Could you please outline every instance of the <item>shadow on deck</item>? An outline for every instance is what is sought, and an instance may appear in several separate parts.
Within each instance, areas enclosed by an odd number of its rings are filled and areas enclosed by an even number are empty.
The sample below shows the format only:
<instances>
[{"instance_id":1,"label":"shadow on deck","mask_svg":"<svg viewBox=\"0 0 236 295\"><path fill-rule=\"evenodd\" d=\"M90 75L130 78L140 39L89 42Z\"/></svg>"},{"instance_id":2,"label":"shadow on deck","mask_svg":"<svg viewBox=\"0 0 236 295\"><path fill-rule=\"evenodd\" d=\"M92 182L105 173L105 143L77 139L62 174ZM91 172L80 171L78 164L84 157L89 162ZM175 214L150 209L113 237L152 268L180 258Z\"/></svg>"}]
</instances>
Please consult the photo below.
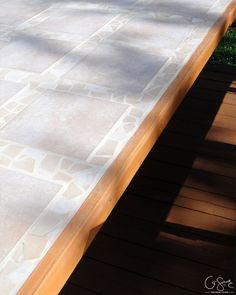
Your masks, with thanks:
<instances>
[{"instance_id":1,"label":"shadow on deck","mask_svg":"<svg viewBox=\"0 0 236 295\"><path fill-rule=\"evenodd\" d=\"M165 294L172 295L203 294L207 290L204 285L204 280L209 276L216 278L220 276L226 280L231 279L235 285L235 289L225 289L225 291L236 291L235 262L236 212L236 169L236 68L207 65L201 74L166 128L113 211L73 273L60 294L64 295L82 294L130 295L137 294L150 295Z\"/></svg>"}]
</instances>

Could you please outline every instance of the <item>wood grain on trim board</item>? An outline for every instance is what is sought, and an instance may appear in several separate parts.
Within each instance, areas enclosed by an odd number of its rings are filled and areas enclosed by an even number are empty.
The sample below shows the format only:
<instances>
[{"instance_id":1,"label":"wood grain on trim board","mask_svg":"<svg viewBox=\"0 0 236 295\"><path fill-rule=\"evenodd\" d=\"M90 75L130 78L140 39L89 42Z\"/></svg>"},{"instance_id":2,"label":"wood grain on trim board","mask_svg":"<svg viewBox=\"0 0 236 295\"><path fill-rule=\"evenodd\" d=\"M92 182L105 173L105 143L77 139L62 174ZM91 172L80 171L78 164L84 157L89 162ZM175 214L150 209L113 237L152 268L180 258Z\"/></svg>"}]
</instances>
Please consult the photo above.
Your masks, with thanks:
<instances>
[{"instance_id":1,"label":"wood grain on trim board","mask_svg":"<svg viewBox=\"0 0 236 295\"><path fill-rule=\"evenodd\" d=\"M135 134L98 183L82 206L33 272L17 294L38 294L57 294L61 289L100 228L125 190L157 139L167 124L183 98L194 82L219 42L223 35L234 20L236 16L236 1L234 0L228 7L225 12L214 25L193 55L149 114L145 119Z\"/></svg>"}]
</instances>

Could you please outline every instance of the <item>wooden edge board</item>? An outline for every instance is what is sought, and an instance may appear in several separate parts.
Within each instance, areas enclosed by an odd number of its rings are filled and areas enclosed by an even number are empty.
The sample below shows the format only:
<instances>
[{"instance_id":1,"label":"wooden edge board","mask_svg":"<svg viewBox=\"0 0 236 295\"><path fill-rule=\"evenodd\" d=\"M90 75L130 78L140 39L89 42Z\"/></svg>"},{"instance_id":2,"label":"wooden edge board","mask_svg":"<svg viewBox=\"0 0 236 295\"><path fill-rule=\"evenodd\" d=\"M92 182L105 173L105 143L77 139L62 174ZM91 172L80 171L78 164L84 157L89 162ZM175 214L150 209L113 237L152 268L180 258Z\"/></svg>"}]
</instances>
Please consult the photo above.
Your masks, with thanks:
<instances>
[{"instance_id":1,"label":"wooden edge board","mask_svg":"<svg viewBox=\"0 0 236 295\"><path fill-rule=\"evenodd\" d=\"M26 281L18 293L20 295L49 295L58 294L78 263L82 256L120 198L144 160L186 94L196 79L227 29L236 18L236 0L233 0L224 13L216 22L206 36L190 59L152 110L142 123L137 131L101 179L72 219L41 261Z\"/></svg>"}]
</instances>

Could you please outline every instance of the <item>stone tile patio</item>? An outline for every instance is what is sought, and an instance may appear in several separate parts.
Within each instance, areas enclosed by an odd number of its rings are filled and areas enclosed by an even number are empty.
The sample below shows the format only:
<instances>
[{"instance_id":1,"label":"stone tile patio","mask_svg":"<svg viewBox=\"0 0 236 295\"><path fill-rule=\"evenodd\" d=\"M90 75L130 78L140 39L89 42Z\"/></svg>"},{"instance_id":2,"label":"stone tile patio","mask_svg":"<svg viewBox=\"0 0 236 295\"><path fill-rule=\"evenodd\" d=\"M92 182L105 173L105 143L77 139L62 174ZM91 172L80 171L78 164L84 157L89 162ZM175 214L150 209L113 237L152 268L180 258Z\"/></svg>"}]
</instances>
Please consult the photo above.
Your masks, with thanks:
<instances>
[{"instance_id":1,"label":"stone tile patio","mask_svg":"<svg viewBox=\"0 0 236 295\"><path fill-rule=\"evenodd\" d=\"M107 1L86 1L0 0L0 189L0 235L5 238L0 245L0 289L4 295L15 294L49 249L111 164L133 135L153 107L197 48L209 30L231 1L227 0L203 0L195 1L187 0Z\"/></svg>"}]
</instances>

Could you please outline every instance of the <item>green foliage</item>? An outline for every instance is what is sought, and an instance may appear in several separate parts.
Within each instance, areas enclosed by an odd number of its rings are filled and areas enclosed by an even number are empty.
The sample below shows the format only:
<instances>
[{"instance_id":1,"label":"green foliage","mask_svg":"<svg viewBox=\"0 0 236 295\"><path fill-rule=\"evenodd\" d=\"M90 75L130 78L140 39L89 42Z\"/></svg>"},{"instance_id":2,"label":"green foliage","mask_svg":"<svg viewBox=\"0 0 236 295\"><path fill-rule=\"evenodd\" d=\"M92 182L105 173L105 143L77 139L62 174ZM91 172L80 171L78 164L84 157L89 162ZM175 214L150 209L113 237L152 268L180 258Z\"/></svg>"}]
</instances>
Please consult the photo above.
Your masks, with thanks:
<instances>
[{"instance_id":1,"label":"green foliage","mask_svg":"<svg viewBox=\"0 0 236 295\"><path fill-rule=\"evenodd\" d=\"M236 66L236 27L232 27L230 28L229 28L219 45L214 52L210 60L212 63L228 65Z\"/></svg>"}]
</instances>

